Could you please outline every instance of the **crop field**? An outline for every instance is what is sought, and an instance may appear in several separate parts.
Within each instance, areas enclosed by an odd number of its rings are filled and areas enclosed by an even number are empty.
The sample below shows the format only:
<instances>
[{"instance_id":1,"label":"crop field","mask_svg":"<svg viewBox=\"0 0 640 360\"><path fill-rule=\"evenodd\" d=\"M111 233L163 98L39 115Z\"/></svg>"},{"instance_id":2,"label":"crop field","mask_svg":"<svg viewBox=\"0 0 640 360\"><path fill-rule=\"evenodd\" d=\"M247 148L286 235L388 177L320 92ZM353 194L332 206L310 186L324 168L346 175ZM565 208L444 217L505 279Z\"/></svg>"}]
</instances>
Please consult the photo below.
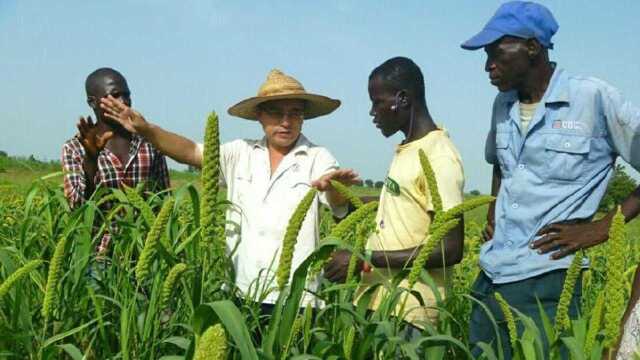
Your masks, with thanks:
<instances>
[{"instance_id":1,"label":"crop field","mask_svg":"<svg viewBox=\"0 0 640 360\"><path fill-rule=\"evenodd\" d=\"M468 197L462 206L445 212L439 209L423 250L440 246L439 240L456 218L454 212L465 213L465 245L463 261L449 269L452 280L445 297L438 300L438 322L426 325L420 336L407 336L407 325L396 310L412 289L378 284L362 290L358 273L352 270L345 284L333 284L321 278L321 269L335 248L344 247L362 257L364 242L372 230L375 205L353 203L357 210L337 224L326 214L321 221L322 240L317 250L299 267L292 270L286 249L294 249L300 220L306 213L305 202L300 205L288 227L281 256L274 259L275 280L269 284L255 284L255 293L245 298L235 286L233 268L224 243L225 210L224 189L218 187L217 152L217 118L209 118L205 149L205 164L201 174L174 172L171 192L150 195L137 189L99 191L79 209L70 210L61 189L61 178L55 165L37 167L4 163L0 177L0 358L19 359L350 359L472 359L467 337L469 317L474 298L469 295L471 286L479 270L477 262L488 196ZM581 254L590 258L592 267L582 272L582 302L578 318L566 319L566 306L559 306L557 320L540 329L506 304L502 310L520 331L510 333L510 344L516 359L542 359L542 341L551 343L552 359L566 351L570 359L600 359L603 347L614 343L619 335L620 319L630 292L631 281L639 258L640 221L612 227L612 240ZM322 282L315 295L323 301L322 307L304 306L305 283L312 277ZM404 279L432 284L429 274L417 265L400 273L394 283ZM108 255L96 255L95 248L111 225L118 228ZM271 315L260 315L260 300L276 288L281 293ZM368 295L379 286L388 286L382 305L375 310L367 310ZM482 359L502 359L504 355L487 344ZM376 195L376 189L354 188L355 195ZM574 289L569 282L563 299ZM569 271L581 274L576 266Z\"/></svg>"}]
</instances>

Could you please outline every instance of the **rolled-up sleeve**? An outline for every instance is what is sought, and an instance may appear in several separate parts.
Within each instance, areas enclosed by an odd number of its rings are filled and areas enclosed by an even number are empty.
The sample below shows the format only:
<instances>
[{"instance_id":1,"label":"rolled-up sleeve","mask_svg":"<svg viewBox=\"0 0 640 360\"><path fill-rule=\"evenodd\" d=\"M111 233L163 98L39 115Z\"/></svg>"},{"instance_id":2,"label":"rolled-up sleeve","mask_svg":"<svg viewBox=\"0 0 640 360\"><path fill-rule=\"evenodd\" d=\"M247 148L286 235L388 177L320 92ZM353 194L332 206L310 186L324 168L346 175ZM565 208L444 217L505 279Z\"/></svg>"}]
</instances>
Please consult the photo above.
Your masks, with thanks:
<instances>
[{"instance_id":1,"label":"rolled-up sleeve","mask_svg":"<svg viewBox=\"0 0 640 360\"><path fill-rule=\"evenodd\" d=\"M601 96L602 106L607 125L609 140L616 152L635 169L640 171L640 109L624 98L620 91L610 86L605 86L601 92Z\"/></svg>"}]
</instances>

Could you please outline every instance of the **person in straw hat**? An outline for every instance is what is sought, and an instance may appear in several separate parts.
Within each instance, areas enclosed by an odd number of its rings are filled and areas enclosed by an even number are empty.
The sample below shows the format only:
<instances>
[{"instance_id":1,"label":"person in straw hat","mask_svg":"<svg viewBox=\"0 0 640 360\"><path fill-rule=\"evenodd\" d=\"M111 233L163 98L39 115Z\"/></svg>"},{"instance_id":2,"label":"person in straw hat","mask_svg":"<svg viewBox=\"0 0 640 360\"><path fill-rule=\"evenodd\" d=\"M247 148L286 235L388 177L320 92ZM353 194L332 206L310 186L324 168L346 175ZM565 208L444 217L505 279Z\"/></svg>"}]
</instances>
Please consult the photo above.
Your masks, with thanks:
<instances>
[{"instance_id":1,"label":"person in straw hat","mask_svg":"<svg viewBox=\"0 0 640 360\"><path fill-rule=\"evenodd\" d=\"M227 187L227 198L234 205L227 215L227 221L240 225L227 228L227 244L230 249L238 247L233 257L237 286L246 294L259 292L254 288L258 282L262 288L266 280L273 285L273 271L277 264L278 254L289 219L298 204L311 187L318 188L320 194L307 214L299 234L292 262L292 269L297 268L305 258L313 252L318 240L319 202L329 206L335 216L342 217L347 213L347 201L332 188L330 180L334 179L348 185L361 182L358 176L352 169L340 169L336 160L326 148L314 145L301 132L303 121L329 114L340 106L339 100L307 92L300 82L278 70L272 70L254 97L241 101L227 110L230 115L249 120L258 120L264 131L264 138L256 140L239 139L220 145L220 168ZM106 98L101 102L106 115L134 133L140 134L164 154L179 162L201 168L203 155L203 146L181 136L162 129L146 120L141 114L116 99ZM277 292L271 292L263 299L253 299L262 303L262 310L269 313L278 296Z\"/></svg>"}]
</instances>

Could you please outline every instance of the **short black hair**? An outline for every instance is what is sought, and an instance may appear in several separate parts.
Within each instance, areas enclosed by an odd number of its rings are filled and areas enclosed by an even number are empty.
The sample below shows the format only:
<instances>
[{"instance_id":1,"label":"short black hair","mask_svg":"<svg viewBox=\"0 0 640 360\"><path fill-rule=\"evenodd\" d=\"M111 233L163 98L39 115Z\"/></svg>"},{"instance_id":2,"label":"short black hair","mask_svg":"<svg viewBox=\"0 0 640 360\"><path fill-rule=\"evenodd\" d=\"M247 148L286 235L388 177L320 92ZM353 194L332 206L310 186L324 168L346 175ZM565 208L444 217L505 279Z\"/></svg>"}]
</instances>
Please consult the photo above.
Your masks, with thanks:
<instances>
[{"instance_id":1,"label":"short black hair","mask_svg":"<svg viewBox=\"0 0 640 360\"><path fill-rule=\"evenodd\" d=\"M85 83L85 89L88 95L92 93L96 89L92 89L96 80L105 77L109 76L120 80L125 84L127 84L125 77L121 73L114 69L106 67L104 67L96 70L87 76Z\"/></svg>"},{"instance_id":2,"label":"short black hair","mask_svg":"<svg viewBox=\"0 0 640 360\"><path fill-rule=\"evenodd\" d=\"M369 76L369 80L379 76L389 85L397 91L405 89L409 90L415 98L415 99L425 104L425 87L423 74L417 64L409 58L403 57L395 57L386 61L374 69Z\"/></svg>"}]
</instances>

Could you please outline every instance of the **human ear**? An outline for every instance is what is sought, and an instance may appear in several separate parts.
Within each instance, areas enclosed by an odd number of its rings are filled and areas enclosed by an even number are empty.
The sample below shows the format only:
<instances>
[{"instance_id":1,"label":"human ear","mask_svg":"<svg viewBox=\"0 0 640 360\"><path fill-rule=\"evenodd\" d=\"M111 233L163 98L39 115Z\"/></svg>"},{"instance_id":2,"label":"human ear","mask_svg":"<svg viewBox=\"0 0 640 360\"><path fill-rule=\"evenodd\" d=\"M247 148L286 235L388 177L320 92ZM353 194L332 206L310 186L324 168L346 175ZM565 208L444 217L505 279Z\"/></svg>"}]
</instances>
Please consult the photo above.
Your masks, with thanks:
<instances>
[{"instance_id":1,"label":"human ear","mask_svg":"<svg viewBox=\"0 0 640 360\"><path fill-rule=\"evenodd\" d=\"M533 39L527 39L526 43L527 51L529 57L532 58L536 57L542 50L542 46L541 45L537 40L538 39L531 38Z\"/></svg>"},{"instance_id":2,"label":"human ear","mask_svg":"<svg viewBox=\"0 0 640 360\"><path fill-rule=\"evenodd\" d=\"M87 103L89 106L90 107L95 110L98 106L96 99L94 96L87 96Z\"/></svg>"}]
</instances>

